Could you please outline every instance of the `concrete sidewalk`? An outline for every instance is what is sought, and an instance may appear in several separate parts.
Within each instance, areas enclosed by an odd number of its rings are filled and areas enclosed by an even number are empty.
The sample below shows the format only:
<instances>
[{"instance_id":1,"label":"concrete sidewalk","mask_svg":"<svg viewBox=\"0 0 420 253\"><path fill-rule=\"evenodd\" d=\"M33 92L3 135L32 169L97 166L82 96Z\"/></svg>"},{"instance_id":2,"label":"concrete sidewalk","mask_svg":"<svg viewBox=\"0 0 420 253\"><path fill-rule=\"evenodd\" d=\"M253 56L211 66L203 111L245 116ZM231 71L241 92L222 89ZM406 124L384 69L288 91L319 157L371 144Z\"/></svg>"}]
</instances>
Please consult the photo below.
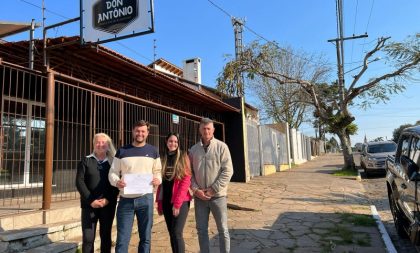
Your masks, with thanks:
<instances>
[{"instance_id":1,"label":"concrete sidewalk","mask_svg":"<svg viewBox=\"0 0 420 253\"><path fill-rule=\"evenodd\" d=\"M231 183L229 187L229 224L231 239L231 252L245 253L250 252L295 252L369 252L376 253L387 252L376 225L365 226L368 222L365 215L371 215L370 206L364 195L364 191L359 182L351 177L339 177L329 174L341 168L343 163L342 155L335 154L328 154L298 166L290 170L263 177L256 177L248 183ZM168 234L164 221L154 224L152 239L152 253L171 252ZM198 241L195 227L194 210L192 208L184 232L187 252L199 252ZM218 252L218 241L217 230L212 217L210 223L211 252ZM133 235L130 244L130 252L137 252L138 235Z\"/></svg>"}]
</instances>

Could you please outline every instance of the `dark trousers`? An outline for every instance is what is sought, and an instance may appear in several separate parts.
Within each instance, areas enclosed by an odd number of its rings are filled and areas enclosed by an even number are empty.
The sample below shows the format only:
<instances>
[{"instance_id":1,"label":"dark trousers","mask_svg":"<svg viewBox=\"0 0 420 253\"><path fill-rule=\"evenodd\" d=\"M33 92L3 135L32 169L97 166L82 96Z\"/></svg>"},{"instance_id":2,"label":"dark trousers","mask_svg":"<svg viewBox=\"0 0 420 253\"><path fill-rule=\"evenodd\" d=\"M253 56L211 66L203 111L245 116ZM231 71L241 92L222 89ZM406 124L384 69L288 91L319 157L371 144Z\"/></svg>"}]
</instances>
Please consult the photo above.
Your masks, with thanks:
<instances>
[{"instance_id":1,"label":"dark trousers","mask_svg":"<svg viewBox=\"0 0 420 253\"><path fill-rule=\"evenodd\" d=\"M103 208L82 208L81 214L81 218L83 239L82 252L85 253L94 253L94 244L97 224L99 220L100 229L99 230L101 242L101 253L110 253L112 244L111 235L112 226L114 218L116 206L115 204L109 204Z\"/></svg>"},{"instance_id":2,"label":"dark trousers","mask_svg":"<svg viewBox=\"0 0 420 253\"><path fill-rule=\"evenodd\" d=\"M179 215L176 217L173 216L172 208L172 204L168 204L164 203L162 207L163 208L163 212L167 227L170 237L171 247L173 253L185 253L185 244L183 236L183 230L186 223L190 205L190 201L186 201L181 205Z\"/></svg>"}]
</instances>

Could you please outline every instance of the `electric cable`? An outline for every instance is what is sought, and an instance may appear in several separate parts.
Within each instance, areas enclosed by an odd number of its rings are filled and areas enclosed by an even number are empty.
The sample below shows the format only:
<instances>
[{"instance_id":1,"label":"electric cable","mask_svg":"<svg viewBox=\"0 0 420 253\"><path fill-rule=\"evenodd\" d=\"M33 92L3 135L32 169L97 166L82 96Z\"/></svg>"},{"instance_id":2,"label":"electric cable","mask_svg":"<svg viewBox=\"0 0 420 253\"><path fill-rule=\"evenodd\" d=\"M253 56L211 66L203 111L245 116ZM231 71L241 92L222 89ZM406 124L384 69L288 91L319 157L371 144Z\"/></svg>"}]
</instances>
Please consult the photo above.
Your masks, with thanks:
<instances>
[{"instance_id":1,"label":"electric cable","mask_svg":"<svg viewBox=\"0 0 420 253\"><path fill-rule=\"evenodd\" d=\"M280 47L275 41L271 41L266 38L260 34L256 32L248 26L244 24L243 25L246 29L252 33L257 37L273 45L278 49L282 51L290 54L296 57L304 60L313 64L317 65L318 63L315 62L306 58L306 57L301 56L289 51L286 49ZM209 3L222 12L230 18L231 18L235 17L218 5L216 4L211 0L207 0ZM332 63L328 63L328 65L333 65Z\"/></svg>"}]
</instances>

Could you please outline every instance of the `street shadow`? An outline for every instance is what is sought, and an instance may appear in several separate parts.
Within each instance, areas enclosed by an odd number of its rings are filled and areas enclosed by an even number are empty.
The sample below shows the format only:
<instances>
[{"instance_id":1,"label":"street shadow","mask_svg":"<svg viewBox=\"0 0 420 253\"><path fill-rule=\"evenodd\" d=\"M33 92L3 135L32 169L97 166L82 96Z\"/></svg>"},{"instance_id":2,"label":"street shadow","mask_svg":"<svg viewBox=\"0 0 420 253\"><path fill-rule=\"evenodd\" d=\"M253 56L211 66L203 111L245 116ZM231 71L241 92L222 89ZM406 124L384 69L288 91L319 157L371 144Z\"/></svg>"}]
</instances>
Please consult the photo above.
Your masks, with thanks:
<instances>
[{"instance_id":1,"label":"street shadow","mask_svg":"<svg viewBox=\"0 0 420 253\"><path fill-rule=\"evenodd\" d=\"M330 169L324 169L316 170L315 173L330 174L332 174L340 170L341 169L328 168ZM311 173L313 173L312 170Z\"/></svg>"},{"instance_id":2,"label":"street shadow","mask_svg":"<svg viewBox=\"0 0 420 253\"><path fill-rule=\"evenodd\" d=\"M341 193L330 193L328 197L329 198L325 198L303 197L285 197L282 199L288 200L299 201L303 201L307 203L323 203L327 204L330 203L337 204L341 203L346 205L353 204L368 204L369 202L366 198L365 194L361 193L353 193L344 195Z\"/></svg>"},{"instance_id":3,"label":"street shadow","mask_svg":"<svg viewBox=\"0 0 420 253\"><path fill-rule=\"evenodd\" d=\"M417 253L419 252L409 239L405 237L406 238L401 237L398 235L393 221L383 221L382 219L383 224L389 235L394 245L398 252L411 253Z\"/></svg>"},{"instance_id":4,"label":"street shadow","mask_svg":"<svg viewBox=\"0 0 420 253\"><path fill-rule=\"evenodd\" d=\"M268 220L261 217L265 214L260 212L244 211L236 211L235 215L231 215L228 217L234 217L234 228L229 230L231 243L231 252L236 253L259 252L263 253L274 252L284 253L297 252L370 252L385 253L386 249L382 241L381 236L375 223L368 225L361 223L354 223L355 217L359 219L370 216L341 213L299 212L286 212L281 214L269 226L263 224ZM210 231L216 234L210 239L211 247L210 252L219 252L219 237L214 226Z\"/></svg>"},{"instance_id":5,"label":"street shadow","mask_svg":"<svg viewBox=\"0 0 420 253\"><path fill-rule=\"evenodd\" d=\"M321 166L325 168L325 167L329 168L327 167L332 167L340 169L343 167L343 163L339 163L335 164L328 164L323 166Z\"/></svg>"},{"instance_id":6,"label":"street shadow","mask_svg":"<svg viewBox=\"0 0 420 253\"><path fill-rule=\"evenodd\" d=\"M382 178L386 177L386 172L379 172L373 173L369 173L369 175L365 175L367 174L362 170L358 170L360 171L360 176L361 174L362 179L371 179Z\"/></svg>"}]
</instances>

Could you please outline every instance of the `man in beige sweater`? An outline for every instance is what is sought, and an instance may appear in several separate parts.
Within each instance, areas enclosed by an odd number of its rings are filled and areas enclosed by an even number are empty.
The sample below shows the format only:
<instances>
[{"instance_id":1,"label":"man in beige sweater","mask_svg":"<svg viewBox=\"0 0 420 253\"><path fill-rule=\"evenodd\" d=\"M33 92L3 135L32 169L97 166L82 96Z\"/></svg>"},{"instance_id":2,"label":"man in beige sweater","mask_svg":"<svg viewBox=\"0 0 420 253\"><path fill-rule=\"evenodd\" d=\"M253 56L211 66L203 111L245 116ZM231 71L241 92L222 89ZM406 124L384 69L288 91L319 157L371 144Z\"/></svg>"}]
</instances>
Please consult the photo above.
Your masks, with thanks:
<instances>
[{"instance_id":1,"label":"man in beige sweater","mask_svg":"<svg viewBox=\"0 0 420 253\"><path fill-rule=\"evenodd\" d=\"M202 118L199 129L201 137L201 141L193 146L190 150L190 158L192 165L192 172L191 187L194 194L196 226L198 232L200 251L202 253L210 253L208 229L209 214L211 212L215 220L219 234L220 252L228 253L230 250L230 239L227 221L227 192L228 184L233 174L233 167L230 152L228 146L223 142L214 138L214 130L213 120L206 118Z\"/></svg>"}]
</instances>

